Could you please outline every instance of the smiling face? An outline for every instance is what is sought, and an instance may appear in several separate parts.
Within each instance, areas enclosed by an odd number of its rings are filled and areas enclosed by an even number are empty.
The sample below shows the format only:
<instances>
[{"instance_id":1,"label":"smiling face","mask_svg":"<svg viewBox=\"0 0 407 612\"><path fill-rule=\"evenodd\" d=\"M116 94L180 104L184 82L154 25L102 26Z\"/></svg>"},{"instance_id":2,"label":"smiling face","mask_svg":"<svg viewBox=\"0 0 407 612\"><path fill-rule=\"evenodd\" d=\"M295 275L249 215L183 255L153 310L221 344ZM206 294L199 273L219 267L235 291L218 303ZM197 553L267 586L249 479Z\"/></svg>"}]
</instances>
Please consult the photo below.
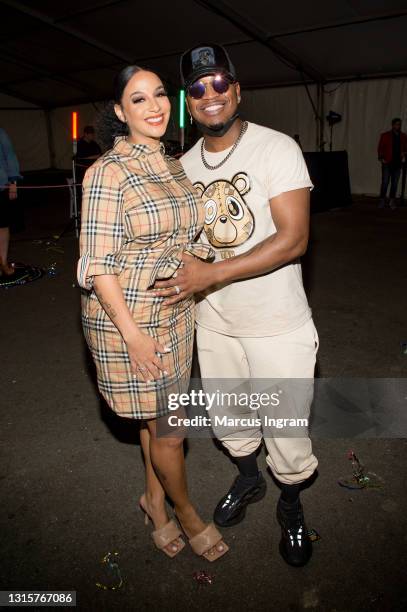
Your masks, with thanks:
<instances>
[{"instance_id":1,"label":"smiling face","mask_svg":"<svg viewBox=\"0 0 407 612\"><path fill-rule=\"evenodd\" d=\"M218 125L224 124L236 113L240 96L240 87L239 83L230 83L228 90L224 93L220 94L215 91L211 85L215 75L208 75L199 79L205 86L205 92L202 98L196 99L189 95L187 97L187 102L188 108L193 118L198 122L209 127L214 127Z\"/></svg>"},{"instance_id":2,"label":"smiling face","mask_svg":"<svg viewBox=\"0 0 407 612\"><path fill-rule=\"evenodd\" d=\"M121 104L115 104L115 112L120 120L127 123L129 131L129 141L138 144L146 144L154 147L165 133L170 116L170 103L164 85L156 74L148 71L141 70L133 75L128 82L123 92Z\"/></svg>"}]
</instances>

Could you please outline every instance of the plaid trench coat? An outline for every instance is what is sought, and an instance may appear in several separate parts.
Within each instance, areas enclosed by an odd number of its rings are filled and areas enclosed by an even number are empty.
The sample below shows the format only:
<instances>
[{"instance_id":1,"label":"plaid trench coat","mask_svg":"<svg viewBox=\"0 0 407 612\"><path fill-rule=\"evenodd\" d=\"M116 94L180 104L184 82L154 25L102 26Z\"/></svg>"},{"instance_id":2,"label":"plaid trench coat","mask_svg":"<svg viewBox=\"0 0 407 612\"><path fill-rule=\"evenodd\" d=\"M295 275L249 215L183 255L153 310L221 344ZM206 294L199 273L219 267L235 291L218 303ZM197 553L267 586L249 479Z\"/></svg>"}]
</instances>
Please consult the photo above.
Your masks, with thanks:
<instances>
[{"instance_id":1,"label":"plaid trench coat","mask_svg":"<svg viewBox=\"0 0 407 612\"><path fill-rule=\"evenodd\" d=\"M210 259L213 255L212 248L195 241L204 224L204 206L193 186L187 178L179 161L166 156L162 145L154 150L146 145L133 145L124 138L117 138L113 148L96 161L86 173L83 183L82 215L78 269L78 281L82 289L82 320L85 337L95 363L99 390L111 408L121 416L139 419L154 418L168 414L168 393L184 393L188 387L192 357L194 326L194 300L189 298L175 305L163 305L164 298L152 295L148 290L157 279L170 278L180 265L182 253L187 252L202 259ZM123 291L124 297L137 325L172 351L162 355L162 362L169 375L152 382L145 382L133 377L126 347L119 332L102 307L93 289L94 275L115 274Z\"/></svg>"}]
</instances>

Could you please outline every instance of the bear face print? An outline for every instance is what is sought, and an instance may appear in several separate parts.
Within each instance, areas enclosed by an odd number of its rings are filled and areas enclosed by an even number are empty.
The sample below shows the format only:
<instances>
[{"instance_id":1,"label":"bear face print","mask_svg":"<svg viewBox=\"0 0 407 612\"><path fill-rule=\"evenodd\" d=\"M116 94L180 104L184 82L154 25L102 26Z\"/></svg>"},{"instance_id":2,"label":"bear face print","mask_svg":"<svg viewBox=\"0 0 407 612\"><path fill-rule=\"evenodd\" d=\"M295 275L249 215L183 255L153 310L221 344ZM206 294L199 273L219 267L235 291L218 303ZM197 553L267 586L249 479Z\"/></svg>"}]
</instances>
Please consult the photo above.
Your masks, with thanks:
<instances>
[{"instance_id":1,"label":"bear face print","mask_svg":"<svg viewBox=\"0 0 407 612\"><path fill-rule=\"evenodd\" d=\"M254 227L254 217L243 197L250 189L249 177L244 173L237 173L230 182L226 180L217 180L206 187L200 182L193 184L205 202L205 221L204 230L211 245L217 248L238 246L247 241L253 233Z\"/></svg>"}]
</instances>

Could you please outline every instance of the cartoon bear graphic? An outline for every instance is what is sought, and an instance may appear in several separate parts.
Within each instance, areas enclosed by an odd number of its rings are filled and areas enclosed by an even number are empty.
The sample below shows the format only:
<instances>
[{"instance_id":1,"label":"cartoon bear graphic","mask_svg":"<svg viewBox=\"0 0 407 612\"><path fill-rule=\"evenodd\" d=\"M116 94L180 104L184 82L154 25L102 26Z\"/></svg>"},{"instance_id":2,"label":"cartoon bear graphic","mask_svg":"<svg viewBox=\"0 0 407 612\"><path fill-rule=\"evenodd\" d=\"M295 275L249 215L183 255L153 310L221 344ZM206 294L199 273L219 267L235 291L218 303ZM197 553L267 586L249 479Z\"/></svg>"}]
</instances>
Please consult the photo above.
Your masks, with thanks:
<instances>
[{"instance_id":1,"label":"cartoon bear graphic","mask_svg":"<svg viewBox=\"0 0 407 612\"><path fill-rule=\"evenodd\" d=\"M254 231L254 217L243 197L250 189L250 180L246 173L241 172L235 175L231 182L224 180L218 180L211 183L206 187L199 182L193 184L205 202L205 221L204 230L211 245L217 248L239 246L248 240Z\"/></svg>"}]
</instances>

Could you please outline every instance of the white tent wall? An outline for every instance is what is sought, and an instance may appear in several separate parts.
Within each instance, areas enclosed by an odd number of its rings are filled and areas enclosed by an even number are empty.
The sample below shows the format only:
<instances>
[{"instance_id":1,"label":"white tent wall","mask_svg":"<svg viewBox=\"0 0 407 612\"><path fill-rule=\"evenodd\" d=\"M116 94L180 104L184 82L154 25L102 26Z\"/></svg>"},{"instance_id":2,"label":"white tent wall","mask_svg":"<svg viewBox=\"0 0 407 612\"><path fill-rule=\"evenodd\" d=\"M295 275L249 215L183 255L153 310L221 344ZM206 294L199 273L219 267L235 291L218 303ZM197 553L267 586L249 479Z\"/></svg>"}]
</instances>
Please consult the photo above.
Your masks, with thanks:
<instances>
[{"instance_id":1,"label":"white tent wall","mask_svg":"<svg viewBox=\"0 0 407 612\"><path fill-rule=\"evenodd\" d=\"M240 108L243 117L255 123L269 127L292 136L299 134L302 146L305 151L316 151L316 133L317 127L313 109L309 100L304 86L291 86L289 87L242 91L242 102ZM308 86L310 93L316 105L316 86Z\"/></svg>"},{"instance_id":2,"label":"white tent wall","mask_svg":"<svg viewBox=\"0 0 407 612\"><path fill-rule=\"evenodd\" d=\"M21 100L4 94L0 94L0 107L10 107L10 110L0 110L0 125L7 133L11 140L19 161L21 171L38 170L49 168L50 164L50 160L46 119L45 112L26 102ZM30 107L34 110L14 110L20 108L28 108Z\"/></svg>"},{"instance_id":3,"label":"white tent wall","mask_svg":"<svg viewBox=\"0 0 407 612\"><path fill-rule=\"evenodd\" d=\"M342 114L342 122L333 127L333 150L344 150L348 151L352 193L378 195L381 169L377 157L377 146L380 133L391 128L391 118L402 117L404 130L407 131L407 78L391 78L338 83L330 83L325 86L324 105L324 116L331 110ZM252 121L292 135L299 134L304 151L316 151L316 124L313 111L303 85L281 88L243 91L242 114ZM329 128L325 120L325 150L329 150ZM315 103L316 103L316 87L308 87Z\"/></svg>"},{"instance_id":4,"label":"white tent wall","mask_svg":"<svg viewBox=\"0 0 407 612\"><path fill-rule=\"evenodd\" d=\"M395 117L402 117L404 132L407 128L407 78L393 78L391 79L368 80L343 83L338 87L334 84L329 84L325 89L332 92L325 94L325 114L330 110L336 111L342 115L342 122L334 126L333 145L333 150L347 150L349 155L349 161L352 192L377 195L380 187L381 169L377 154L377 145L381 133L391 129L391 120ZM325 131L325 139L329 139L328 127Z\"/></svg>"}]
</instances>

